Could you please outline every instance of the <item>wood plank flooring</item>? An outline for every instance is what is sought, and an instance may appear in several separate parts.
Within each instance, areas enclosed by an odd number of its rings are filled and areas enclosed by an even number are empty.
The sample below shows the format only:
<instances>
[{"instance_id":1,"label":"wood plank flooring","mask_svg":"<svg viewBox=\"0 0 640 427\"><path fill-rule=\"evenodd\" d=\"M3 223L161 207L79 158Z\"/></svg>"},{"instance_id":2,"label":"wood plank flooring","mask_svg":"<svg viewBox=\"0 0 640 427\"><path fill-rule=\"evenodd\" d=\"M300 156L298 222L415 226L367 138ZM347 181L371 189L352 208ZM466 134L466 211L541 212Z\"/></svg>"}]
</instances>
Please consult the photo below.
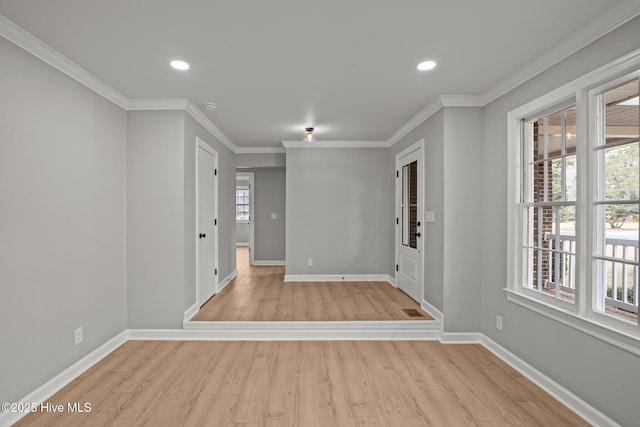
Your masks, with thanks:
<instances>
[{"instance_id":1,"label":"wood plank flooring","mask_svg":"<svg viewBox=\"0 0 640 427\"><path fill-rule=\"evenodd\" d=\"M479 345L444 345L437 342L348 342L193 342L129 341L116 350L48 400L51 404L91 403L91 413L31 413L18 422L16 426L292 426L579 426L588 425L568 409Z\"/></svg>"},{"instance_id":2,"label":"wood plank flooring","mask_svg":"<svg viewBox=\"0 0 640 427\"><path fill-rule=\"evenodd\" d=\"M197 321L329 321L382 320L433 320L430 316L420 310L419 305L400 290L385 282L320 282L306 283L284 282L284 266L248 266L248 247L239 247L237 251L237 264L238 276L222 291L213 297L202 306L198 314L190 320ZM404 310L413 309L418 311L419 317L409 315Z\"/></svg>"}]
</instances>

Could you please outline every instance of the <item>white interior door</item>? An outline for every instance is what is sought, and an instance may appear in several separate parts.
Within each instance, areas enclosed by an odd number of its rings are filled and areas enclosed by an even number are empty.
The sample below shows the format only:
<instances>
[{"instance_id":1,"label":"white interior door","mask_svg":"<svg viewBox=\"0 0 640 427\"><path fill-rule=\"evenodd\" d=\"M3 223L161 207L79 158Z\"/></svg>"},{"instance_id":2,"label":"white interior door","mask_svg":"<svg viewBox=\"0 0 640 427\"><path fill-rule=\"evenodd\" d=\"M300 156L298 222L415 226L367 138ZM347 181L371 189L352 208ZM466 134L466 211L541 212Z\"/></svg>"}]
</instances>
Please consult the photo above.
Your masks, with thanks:
<instances>
[{"instance_id":1,"label":"white interior door","mask_svg":"<svg viewBox=\"0 0 640 427\"><path fill-rule=\"evenodd\" d=\"M197 301L199 306L205 303L217 290L217 161L217 153L202 142L198 140L197 155L197 256Z\"/></svg>"},{"instance_id":2,"label":"white interior door","mask_svg":"<svg viewBox=\"0 0 640 427\"><path fill-rule=\"evenodd\" d=\"M422 300L423 250L423 238L422 234L423 222L423 180L424 172L422 143L417 146L413 146L396 157L397 174L396 183L396 214L397 218L396 235L396 283L399 288L420 304Z\"/></svg>"}]
</instances>

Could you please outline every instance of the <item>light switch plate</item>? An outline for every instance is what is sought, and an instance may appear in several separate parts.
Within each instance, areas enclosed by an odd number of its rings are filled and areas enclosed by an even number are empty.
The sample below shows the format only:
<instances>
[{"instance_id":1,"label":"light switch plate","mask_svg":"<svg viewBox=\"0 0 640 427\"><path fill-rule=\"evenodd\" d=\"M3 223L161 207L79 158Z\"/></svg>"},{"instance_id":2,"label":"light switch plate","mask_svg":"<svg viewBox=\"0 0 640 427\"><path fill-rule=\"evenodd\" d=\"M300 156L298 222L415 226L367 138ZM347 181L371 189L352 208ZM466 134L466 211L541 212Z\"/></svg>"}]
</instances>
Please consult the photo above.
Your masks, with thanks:
<instances>
[{"instance_id":1,"label":"light switch plate","mask_svg":"<svg viewBox=\"0 0 640 427\"><path fill-rule=\"evenodd\" d=\"M271 213L271 219L277 219L277 214L275 213Z\"/></svg>"},{"instance_id":2,"label":"light switch plate","mask_svg":"<svg viewBox=\"0 0 640 427\"><path fill-rule=\"evenodd\" d=\"M434 211L426 211L425 214L425 222L430 223L434 223L435 221L435 215Z\"/></svg>"}]
</instances>

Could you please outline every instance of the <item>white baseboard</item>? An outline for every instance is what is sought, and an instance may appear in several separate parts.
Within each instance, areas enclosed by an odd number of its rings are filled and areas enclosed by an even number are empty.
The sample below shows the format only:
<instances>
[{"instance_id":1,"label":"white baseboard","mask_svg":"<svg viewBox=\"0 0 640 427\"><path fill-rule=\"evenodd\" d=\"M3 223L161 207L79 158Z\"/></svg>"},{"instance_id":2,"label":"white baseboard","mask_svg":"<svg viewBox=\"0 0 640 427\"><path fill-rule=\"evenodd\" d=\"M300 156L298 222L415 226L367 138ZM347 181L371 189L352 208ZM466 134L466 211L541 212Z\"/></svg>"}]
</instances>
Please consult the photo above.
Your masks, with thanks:
<instances>
[{"instance_id":1,"label":"white baseboard","mask_svg":"<svg viewBox=\"0 0 640 427\"><path fill-rule=\"evenodd\" d=\"M247 247L249 246L249 242L237 242L236 245L238 247Z\"/></svg>"},{"instance_id":2,"label":"white baseboard","mask_svg":"<svg viewBox=\"0 0 640 427\"><path fill-rule=\"evenodd\" d=\"M440 333L438 322L421 320L406 321L313 321L295 322L281 321L271 322L267 321L255 322L234 321L230 322L219 321L213 322L202 321L184 322L182 330L129 330L129 338L133 340L217 340L232 341L255 340L265 341L282 340L293 341L360 340L437 340Z\"/></svg>"},{"instance_id":3,"label":"white baseboard","mask_svg":"<svg viewBox=\"0 0 640 427\"><path fill-rule=\"evenodd\" d=\"M224 289L232 280L236 278L238 274L237 270L234 269L220 284L220 285L219 289L217 293L218 293Z\"/></svg>"},{"instance_id":4,"label":"white baseboard","mask_svg":"<svg viewBox=\"0 0 640 427\"><path fill-rule=\"evenodd\" d=\"M548 377L485 335L481 335L481 344L494 354L528 379L540 387L545 391L592 425L601 427L608 426L620 426L617 423L581 399L577 396Z\"/></svg>"},{"instance_id":5,"label":"white baseboard","mask_svg":"<svg viewBox=\"0 0 640 427\"><path fill-rule=\"evenodd\" d=\"M396 283L395 277L390 275L387 275L387 281L393 286L397 288L398 287Z\"/></svg>"},{"instance_id":6,"label":"white baseboard","mask_svg":"<svg viewBox=\"0 0 640 427\"><path fill-rule=\"evenodd\" d=\"M199 307L197 303L195 303L184 312L184 316L183 321L187 321L189 320L198 313L199 309Z\"/></svg>"},{"instance_id":7,"label":"white baseboard","mask_svg":"<svg viewBox=\"0 0 640 427\"><path fill-rule=\"evenodd\" d=\"M443 316L441 311L439 310L434 306L425 300L423 299L420 306L423 311L424 311L436 320L440 322L444 321L443 320Z\"/></svg>"},{"instance_id":8,"label":"white baseboard","mask_svg":"<svg viewBox=\"0 0 640 427\"><path fill-rule=\"evenodd\" d=\"M287 263L283 260L254 260L253 264L251 265L258 266L283 266Z\"/></svg>"},{"instance_id":9,"label":"white baseboard","mask_svg":"<svg viewBox=\"0 0 640 427\"><path fill-rule=\"evenodd\" d=\"M20 403L39 404L43 402L79 376L128 340L128 331L125 330L73 364L69 367L35 390L23 398L19 400ZM0 412L0 426L9 426L16 422L29 412Z\"/></svg>"},{"instance_id":10,"label":"white baseboard","mask_svg":"<svg viewBox=\"0 0 640 427\"><path fill-rule=\"evenodd\" d=\"M328 274L306 275L294 275L286 274L284 278L284 282L327 282L350 281L378 281L389 282L390 276L385 274Z\"/></svg>"},{"instance_id":11,"label":"white baseboard","mask_svg":"<svg viewBox=\"0 0 640 427\"><path fill-rule=\"evenodd\" d=\"M444 344L480 344L482 334L473 332L468 333L454 332L442 332L440 338L440 342Z\"/></svg>"}]
</instances>

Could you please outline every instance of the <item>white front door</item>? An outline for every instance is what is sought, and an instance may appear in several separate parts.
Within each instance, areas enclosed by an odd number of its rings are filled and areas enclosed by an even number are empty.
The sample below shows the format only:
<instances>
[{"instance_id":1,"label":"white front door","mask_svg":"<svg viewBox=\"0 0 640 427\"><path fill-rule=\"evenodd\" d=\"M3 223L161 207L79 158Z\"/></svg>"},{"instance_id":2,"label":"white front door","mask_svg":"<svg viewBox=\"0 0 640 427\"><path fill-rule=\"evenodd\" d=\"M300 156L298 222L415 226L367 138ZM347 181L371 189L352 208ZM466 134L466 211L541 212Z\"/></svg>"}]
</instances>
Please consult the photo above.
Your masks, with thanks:
<instances>
[{"instance_id":1,"label":"white front door","mask_svg":"<svg viewBox=\"0 0 640 427\"><path fill-rule=\"evenodd\" d=\"M217 185L217 153L198 140L197 153L197 231L197 294L198 306L203 304L216 292L217 284L217 220L216 215Z\"/></svg>"},{"instance_id":2,"label":"white front door","mask_svg":"<svg viewBox=\"0 0 640 427\"><path fill-rule=\"evenodd\" d=\"M422 234L423 224L423 179L424 173L422 140L413 146L396 156L396 266L396 283L399 288L420 304L422 300L423 250L423 238Z\"/></svg>"}]
</instances>

